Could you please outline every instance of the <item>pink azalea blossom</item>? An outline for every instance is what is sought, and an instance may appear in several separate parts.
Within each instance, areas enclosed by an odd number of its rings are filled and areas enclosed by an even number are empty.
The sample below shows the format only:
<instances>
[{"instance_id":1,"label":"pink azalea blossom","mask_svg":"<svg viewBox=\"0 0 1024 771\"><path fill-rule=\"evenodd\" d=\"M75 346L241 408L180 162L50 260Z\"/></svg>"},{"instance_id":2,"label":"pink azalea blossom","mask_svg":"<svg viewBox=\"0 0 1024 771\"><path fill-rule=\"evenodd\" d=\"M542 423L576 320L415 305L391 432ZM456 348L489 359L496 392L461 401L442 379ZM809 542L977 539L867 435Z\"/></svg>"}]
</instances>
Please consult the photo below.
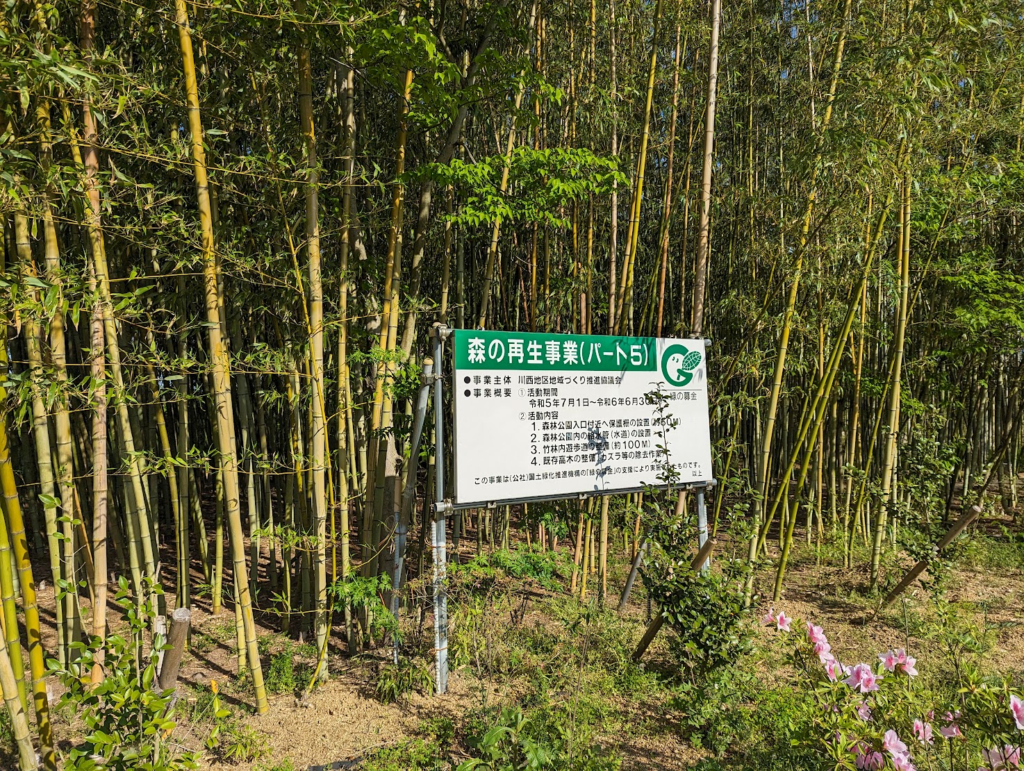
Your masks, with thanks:
<instances>
[{"instance_id":1,"label":"pink azalea blossom","mask_svg":"<svg viewBox=\"0 0 1024 771\"><path fill-rule=\"evenodd\" d=\"M832 658L831 647L828 642L819 642L814 644L814 651L817 656L818 654L819 660L823 663Z\"/></svg>"},{"instance_id":2,"label":"pink azalea blossom","mask_svg":"<svg viewBox=\"0 0 1024 771\"><path fill-rule=\"evenodd\" d=\"M776 624L777 619L774 613L774 608L770 608L769 610L762 619L762 623L767 626L771 626Z\"/></svg>"},{"instance_id":3,"label":"pink azalea blossom","mask_svg":"<svg viewBox=\"0 0 1024 771\"><path fill-rule=\"evenodd\" d=\"M848 678L844 682L852 688L858 690L862 693L866 693L879 690L878 682L881 678L872 671L869 665L865 664L857 664L850 673Z\"/></svg>"},{"instance_id":4,"label":"pink azalea blossom","mask_svg":"<svg viewBox=\"0 0 1024 771\"><path fill-rule=\"evenodd\" d=\"M899 665L908 676L913 677L917 676L918 672L916 668L916 660L914 657L906 656L904 661Z\"/></svg>"},{"instance_id":5,"label":"pink azalea blossom","mask_svg":"<svg viewBox=\"0 0 1024 771\"><path fill-rule=\"evenodd\" d=\"M837 682L842 671L842 667L841 664L833 659L824 662L825 669L828 679L832 682Z\"/></svg>"},{"instance_id":6,"label":"pink azalea blossom","mask_svg":"<svg viewBox=\"0 0 1024 771\"><path fill-rule=\"evenodd\" d=\"M1021 748L1009 745L1005 745L1003 749L996 747L989 750L983 750L982 753L991 768L991 771L1008 771L1012 769L1020 768L1020 764Z\"/></svg>"},{"instance_id":7,"label":"pink azalea blossom","mask_svg":"<svg viewBox=\"0 0 1024 771\"><path fill-rule=\"evenodd\" d=\"M786 616L784 612L780 611L776 620L778 631L789 632L791 631L791 626L792 618Z\"/></svg>"},{"instance_id":8,"label":"pink azalea blossom","mask_svg":"<svg viewBox=\"0 0 1024 771\"><path fill-rule=\"evenodd\" d=\"M1002 750L997 747L990 750L983 750L982 754L993 771L1002 771L1006 768Z\"/></svg>"},{"instance_id":9,"label":"pink azalea blossom","mask_svg":"<svg viewBox=\"0 0 1024 771\"><path fill-rule=\"evenodd\" d=\"M907 659L907 652L901 648L894 651L896 658L898 664L903 664Z\"/></svg>"},{"instance_id":10,"label":"pink azalea blossom","mask_svg":"<svg viewBox=\"0 0 1024 771\"><path fill-rule=\"evenodd\" d=\"M898 662L895 652L890 650L886 653L877 655L878 657L887 671L894 672Z\"/></svg>"},{"instance_id":11,"label":"pink azalea blossom","mask_svg":"<svg viewBox=\"0 0 1024 771\"><path fill-rule=\"evenodd\" d=\"M886 731L883 738L883 749L894 757L898 755L905 755L908 750L907 745L899 739L897 733L891 729Z\"/></svg>"},{"instance_id":12,"label":"pink azalea blossom","mask_svg":"<svg viewBox=\"0 0 1024 771\"><path fill-rule=\"evenodd\" d=\"M1001 771L1020 767L1020 748L1009 745L1005 745L1003 749L996 747L990 750L983 750L983 754L987 762L991 767L992 771Z\"/></svg>"},{"instance_id":13,"label":"pink azalea blossom","mask_svg":"<svg viewBox=\"0 0 1024 771\"><path fill-rule=\"evenodd\" d=\"M1021 747L1019 746L1005 745L1003 752L1004 758L1007 764L1007 767L1020 768L1021 762Z\"/></svg>"},{"instance_id":14,"label":"pink azalea blossom","mask_svg":"<svg viewBox=\"0 0 1024 771\"><path fill-rule=\"evenodd\" d=\"M1016 725L1019 730L1024 730L1024 700L1015 695L1011 695L1010 702L1010 706Z\"/></svg>"},{"instance_id":15,"label":"pink azalea blossom","mask_svg":"<svg viewBox=\"0 0 1024 771\"><path fill-rule=\"evenodd\" d=\"M807 621L807 629L809 641L817 646L819 644L827 644L827 639L823 631L822 627L814 625Z\"/></svg>"},{"instance_id":16,"label":"pink azalea blossom","mask_svg":"<svg viewBox=\"0 0 1024 771\"><path fill-rule=\"evenodd\" d=\"M893 755L892 759L894 768L898 771L916 771L916 767L911 761L910 756L904 753Z\"/></svg>"},{"instance_id":17,"label":"pink azalea blossom","mask_svg":"<svg viewBox=\"0 0 1024 771\"><path fill-rule=\"evenodd\" d=\"M883 768L885 763L884 756L880 753L876 751L874 752L869 752L858 758L856 762L857 768L869 771L877 771Z\"/></svg>"},{"instance_id":18,"label":"pink azalea blossom","mask_svg":"<svg viewBox=\"0 0 1024 771\"><path fill-rule=\"evenodd\" d=\"M914 721L913 728L915 734L919 741L924 744L933 744L933 730L931 725L918 719Z\"/></svg>"},{"instance_id":19,"label":"pink azalea blossom","mask_svg":"<svg viewBox=\"0 0 1024 771\"><path fill-rule=\"evenodd\" d=\"M861 703L857 708L857 714L860 719L865 722L870 722L872 719L872 715L870 707L865 703Z\"/></svg>"},{"instance_id":20,"label":"pink azalea blossom","mask_svg":"<svg viewBox=\"0 0 1024 771\"><path fill-rule=\"evenodd\" d=\"M855 765L857 769L863 769L869 771L876 771L883 768L885 764L884 756L880 753L871 749L870 746L863 742L859 742L853 746L852 751L855 756Z\"/></svg>"},{"instance_id":21,"label":"pink azalea blossom","mask_svg":"<svg viewBox=\"0 0 1024 771\"><path fill-rule=\"evenodd\" d=\"M947 739L951 739L963 735L956 723L951 723L946 726L939 729L940 734Z\"/></svg>"}]
</instances>

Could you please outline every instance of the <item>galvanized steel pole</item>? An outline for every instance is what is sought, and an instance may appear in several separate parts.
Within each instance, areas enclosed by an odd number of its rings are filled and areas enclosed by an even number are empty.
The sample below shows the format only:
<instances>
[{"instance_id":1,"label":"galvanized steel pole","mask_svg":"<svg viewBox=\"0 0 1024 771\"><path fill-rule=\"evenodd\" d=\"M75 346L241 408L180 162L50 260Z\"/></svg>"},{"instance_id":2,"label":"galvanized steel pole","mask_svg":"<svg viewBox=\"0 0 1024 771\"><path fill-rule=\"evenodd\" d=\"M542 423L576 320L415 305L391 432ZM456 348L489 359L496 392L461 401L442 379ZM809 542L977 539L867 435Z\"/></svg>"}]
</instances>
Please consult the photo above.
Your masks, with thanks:
<instances>
[{"instance_id":1,"label":"galvanized steel pole","mask_svg":"<svg viewBox=\"0 0 1024 771\"><path fill-rule=\"evenodd\" d=\"M444 472L443 381L443 341L449 336L451 329L437 322L431 329L431 335L434 339L434 360L435 366L434 389L436 499L432 543L434 573L433 580L436 672L436 690L438 694L446 693L448 676L448 659L447 640L448 634L446 581L446 530Z\"/></svg>"}]
</instances>

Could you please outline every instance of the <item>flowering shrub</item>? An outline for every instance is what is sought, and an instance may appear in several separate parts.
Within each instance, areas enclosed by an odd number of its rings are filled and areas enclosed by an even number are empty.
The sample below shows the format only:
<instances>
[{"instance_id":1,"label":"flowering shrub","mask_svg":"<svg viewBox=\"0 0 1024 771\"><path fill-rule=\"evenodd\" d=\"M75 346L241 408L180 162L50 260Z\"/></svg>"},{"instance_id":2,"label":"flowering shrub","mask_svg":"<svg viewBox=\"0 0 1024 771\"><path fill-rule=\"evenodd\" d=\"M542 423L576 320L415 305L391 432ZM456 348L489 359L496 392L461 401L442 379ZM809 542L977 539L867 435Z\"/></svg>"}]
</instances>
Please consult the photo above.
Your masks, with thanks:
<instances>
[{"instance_id":1,"label":"flowering shrub","mask_svg":"<svg viewBox=\"0 0 1024 771\"><path fill-rule=\"evenodd\" d=\"M934 693L919 685L917 659L901 649L879 653L877 662L846 664L836 657L822 627L770 611L762 621L787 636L792 646L792 659L802 681L814 696L814 706L803 741L827 758L835 769L978 771L1008 771L1022 767L1022 745L1024 738L1024 700L1010 692L1008 681L970 675L960 688L945 695Z\"/></svg>"}]
</instances>

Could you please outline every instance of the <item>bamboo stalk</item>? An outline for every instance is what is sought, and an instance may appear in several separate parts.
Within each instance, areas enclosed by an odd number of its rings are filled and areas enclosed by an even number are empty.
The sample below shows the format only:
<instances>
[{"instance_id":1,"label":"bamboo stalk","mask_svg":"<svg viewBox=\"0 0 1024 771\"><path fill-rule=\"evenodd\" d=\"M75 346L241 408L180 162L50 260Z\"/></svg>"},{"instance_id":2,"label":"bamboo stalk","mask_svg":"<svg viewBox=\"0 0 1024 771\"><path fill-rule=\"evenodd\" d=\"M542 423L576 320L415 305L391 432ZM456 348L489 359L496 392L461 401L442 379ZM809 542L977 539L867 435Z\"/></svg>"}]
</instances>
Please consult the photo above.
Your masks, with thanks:
<instances>
[{"instance_id":1,"label":"bamboo stalk","mask_svg":"<svg viewBox=\"0 0 1024 771\"><path fill-rule=\"evenodd\" d=\"M238 589L245 639L256 698L258 713L264 713L269 710L257 645L255 625L247 576L243 531L240 519L236 451L232 439L234 434L229 361L221 336L221 318L214 236L194 58L185 0L175 0L176 15L186 88L191 145L203 242L203 258L206 312L217 426L217 439L221 456L219 462L224 478L226 515L230 529L234 579Z\"/></svg>"}]
</instances>

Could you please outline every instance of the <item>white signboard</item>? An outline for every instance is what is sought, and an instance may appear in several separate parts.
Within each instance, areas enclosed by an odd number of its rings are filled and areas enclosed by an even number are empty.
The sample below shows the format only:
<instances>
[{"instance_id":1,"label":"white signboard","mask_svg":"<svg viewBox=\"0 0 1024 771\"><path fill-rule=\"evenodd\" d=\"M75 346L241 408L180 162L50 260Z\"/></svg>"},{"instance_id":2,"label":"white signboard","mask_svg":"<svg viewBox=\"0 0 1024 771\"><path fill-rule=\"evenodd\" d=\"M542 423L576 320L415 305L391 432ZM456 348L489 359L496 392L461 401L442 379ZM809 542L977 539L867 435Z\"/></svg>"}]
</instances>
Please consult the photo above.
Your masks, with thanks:
<instances>
[{"instance_id":1,"label":"white signboard","mask_svg":"<svg viewBox=\"0 0 1024 771\"><path fill-rule=\"evenodd\" d=\"M706 362L704 340L694 340L456 330L454 334L455 464L455 506L516 500L554 498L642 489L650 485L708 483L712 478Z\"/></svg>"}]
</instances>

